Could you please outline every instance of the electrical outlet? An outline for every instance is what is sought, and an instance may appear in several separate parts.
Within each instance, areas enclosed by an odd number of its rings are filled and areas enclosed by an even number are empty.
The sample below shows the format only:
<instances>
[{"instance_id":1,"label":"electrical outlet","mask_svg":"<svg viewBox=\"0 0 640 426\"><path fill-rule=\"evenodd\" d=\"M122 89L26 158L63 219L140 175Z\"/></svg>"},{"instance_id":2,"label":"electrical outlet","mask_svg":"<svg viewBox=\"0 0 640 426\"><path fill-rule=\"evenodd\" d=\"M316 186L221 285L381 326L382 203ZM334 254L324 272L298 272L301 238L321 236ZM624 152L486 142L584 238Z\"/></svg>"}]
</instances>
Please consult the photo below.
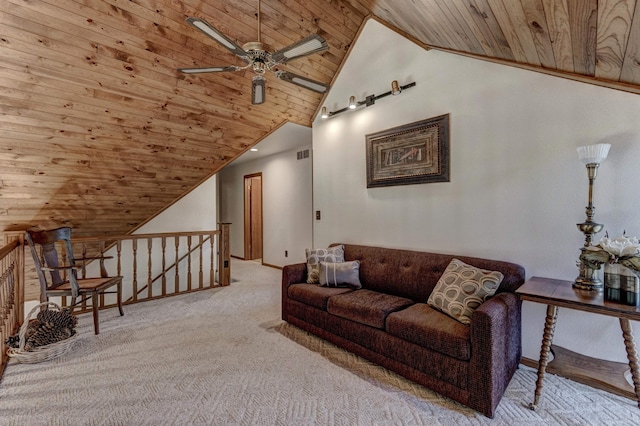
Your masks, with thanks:
<instances>
[{"instance_id":1,"label":"electrical outlet","mask_svg":"<svg viewBox=\"0 0 640 426\"><path fill-rule=\"evenodd\" d=\"M320 220L321 218L321 214L320 210L317 210L316 213L316 220Z\"/></svg>"}]
</instances>

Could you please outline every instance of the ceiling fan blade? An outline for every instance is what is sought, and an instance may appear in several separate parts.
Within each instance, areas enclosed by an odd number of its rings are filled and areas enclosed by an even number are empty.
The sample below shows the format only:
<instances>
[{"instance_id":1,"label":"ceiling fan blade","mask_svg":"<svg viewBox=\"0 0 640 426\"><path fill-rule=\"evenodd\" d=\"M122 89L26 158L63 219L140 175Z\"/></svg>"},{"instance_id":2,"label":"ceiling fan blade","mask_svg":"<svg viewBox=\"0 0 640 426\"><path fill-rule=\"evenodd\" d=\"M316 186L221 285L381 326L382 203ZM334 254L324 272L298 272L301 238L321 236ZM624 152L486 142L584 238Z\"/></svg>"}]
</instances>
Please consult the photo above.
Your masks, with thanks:
<instances>
[{"instance_id":1,"label":"ceiling fan blade","mask_svg":"<svg viewBox=\"0 0 640 426\"><path fill-rule=\"evenodd\" d=\"M252 104L256 105L261 104L265 102L265 94L266 82L265 78L259 75L253 77L252 82Z\"/></svg>"},{"instance_id":2,"label":"ceiling fan blade","mask_svg":"<svg viewBox=\"0 0 640 426\"><path fill-rule=\"evenodd\" d=\"M272 59L277 63L283 64L290 60L300 57L324 51L328 49L328 44L323 38L316 34L311 34L305 38L272 54Z\"/></svg>"},{"instance_id":3,"label":"ceiling fan blade","mask_svg":"<svg viewBox=\"0 0 640 426\"><path fill-rule=\"evenodd\" d=\"M329 85L313 80L307 78L287 71L280 70L276 72L277 78L297 85L316 92L321 93L325 93L329 89Z\"/></svg>"},{"instance_id":4,"label":"ceiling fan blade","mask_svg":"<svg viewBox=\"0 0 640 426\"><path fill-rule=\"evenodd\" d=\"M213 67L191 68L179 68L178 71L188 74L209 73L235 71L239 70L241 68L234 66L220 66L218 67Z\"/></svg>"},{"instance_id":5,"label":"ceiling fan blade","mask_svg":"<svg viewBox=\"0 0 640 426\"><path fill-rule=\"evenodd\" d=\"M244 60L248 63L249 59L246 52L234 42L206 21L204 19L192 17L186 18L186 22L193 26L205 34L219 43L230 51Z\"/></svg>"}]
</instances>

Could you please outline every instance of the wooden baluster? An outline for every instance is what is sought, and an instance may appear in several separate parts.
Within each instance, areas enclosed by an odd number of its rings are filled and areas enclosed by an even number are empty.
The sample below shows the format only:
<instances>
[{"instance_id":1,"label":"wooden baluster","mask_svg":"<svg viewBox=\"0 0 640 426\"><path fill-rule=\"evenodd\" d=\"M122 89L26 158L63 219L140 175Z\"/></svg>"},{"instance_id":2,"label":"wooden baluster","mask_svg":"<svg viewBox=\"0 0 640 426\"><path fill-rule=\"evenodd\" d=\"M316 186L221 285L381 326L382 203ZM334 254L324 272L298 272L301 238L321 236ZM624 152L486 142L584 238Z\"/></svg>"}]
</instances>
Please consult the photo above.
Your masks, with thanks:
<instances>
[{"instance_id":1,"label":"wooden baluster","mask_svg":"<svg viewBox=\"0 0 640 426\"><path fill-rule=\"evenodd\" d=\"M175 263L174 267L175 271L175 276L174 291L176 294L179 293L180 289L179 282L179 246L180 240L179 236L175 236L174 238L175 246Z\"/></svg>"},{"instance_id":2,"label":"wooden baluster","mask_svg":"<svg viewBox=\"0 0 640 426\"><path fill-rule=\"evenodd\" d=\"M118 240L116 244L117 258L117 271L116 275L120 276L122 275L121 266L121 259L122 245L122 241Z\"/></svg>"},{"instance_id":3,"label":"wooden baluster","mask_svg":"<svg viewBox=\"0 0 640 426\"><path fill-rule=\"evenodd\" d=\"M81 251L82 255L81 268L80 272L76 271L76 278L86 278L86 260L85 260L88 256L88 252L87 243L82 243L82 247ZM87 308L86 298L82 298L81 301L80 307L84 312ZM65 270L65 279L67 279L66 274ZM66 301L66 297L62 299ZM71 270L69 273L73 273ZM67 253L63 251L63 253ZM75 258L74 261L75 263Z\"/></svg>"},{"instance_id":4,"label":"wooden baluster","mask_svg":"<svg viewBox=\"0 0 640 426\"><path fill-rule=\"evenodd\" d=\"M163 236L161 239L162 251L162 265L161 263L162 269L162 295L165 296L166 294L166 272L165 274L166 266L166 237Z\"/></svg>"},{"instance_id":5,"label":"wooden baluster","mask_svg":"<svg viewBox=\"0 0 640 426\"><path fill-rule=\"evenodd\" d=\"M188 265L187 278L187 291L192 291L192 287L191 260L192 236L190 234L187 238L188 251L188 257L187 261Z\"/></svg>"},{"instance_id":6,"label":"wooden baluster","mask_svg":"<svg viewBox=\"0 0 640 426\"><path fill-rule=\"evenodd\" d=\"M82 243L82 253L81 270L81 278L86 278L86 260L85 260L88 256L88 252L87 245L86 243Z\"/></svg>"},{"instance_id":7,"label":"wooden baluster","mask_svg":"<svg viewBox=\"0 0 640 426\"><path fill-rule=\"evenodd\" d=\"M100 267L100 276L102 277L106 277L108 276L105 265L105 258L104 260L105 254L105 241L100 241L99 244Z\"/></svg>"},{"instance_id":8,"label":"wooden baluster","mask_svg":"<svg viewBox=\"0 0 640 426\"><path fill-rule=\"evenodd\" d=\"M148 298L151 299L152 297L152 243L152 238L148 238L147 240L148 244Z\"/></svg>"},{"instance_id":9,"label":"wooden baluster","mask_svg":"<svg viewBox=\"0 0 640 426\"><path fill-rule=\"evenodd\" d=\"M198 288L202 288L203 286L203 248L204 242L203 235L199 235L199 284Z\"/></svg>"},{"instance_id":10,"label":"wooden baluster","mask_svg":"<svg viewBox=\"0 0 640 426\"><path fill-rule=\"evenodd\" d=\"M99 259L100 275L102 277L106 277L108 276L105 265L105 258L104 260L105 252L105 242L100 240L99 245L99 251L100 261ZM105 307L105 294L100 292L99 303L99 307Z\"/></svg>"},{"instance_id":11,"label":"wooden baluster","mask_svg":"<svg viewBox=\"0 0 640 426\"><path fill-rule=\"evenodd\" d=\"M138 239L134 238L132 241L133 263L132 280L132 287L133 287L132 291L133 293L132 298L134 302L137 301L138 295L137 269L137 247Z\"/></svg>"},{"instance_id":12,"label":"wooden baluster","mask_svg":"<svg viewBox=\"0 0 640 426\"><path fill-rule=\"evenodd\" d=\"M210 234L209 237L209 244L211 247L211 263L209 267L209 287L213 287L216 285L215 264L213 254L215 251L215 242L213 238L214 234Z\"/></svg>"}]
</instances>

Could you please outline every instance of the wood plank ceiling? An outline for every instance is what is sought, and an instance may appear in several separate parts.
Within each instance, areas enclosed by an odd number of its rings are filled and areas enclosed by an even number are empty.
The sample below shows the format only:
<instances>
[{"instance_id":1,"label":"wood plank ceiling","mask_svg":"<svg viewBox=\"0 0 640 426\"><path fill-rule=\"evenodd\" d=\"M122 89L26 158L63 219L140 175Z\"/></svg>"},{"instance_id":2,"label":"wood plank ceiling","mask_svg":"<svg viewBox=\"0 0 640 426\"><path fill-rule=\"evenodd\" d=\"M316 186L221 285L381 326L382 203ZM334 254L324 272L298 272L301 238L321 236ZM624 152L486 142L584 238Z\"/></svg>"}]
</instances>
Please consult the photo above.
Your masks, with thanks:
<instances>
[{"instance_id":1,"label":"wood plank ceiling","mask_svg":"<svg viewBox=\"0 0 640 426\"><path fill-rule=\"evenodd\" d=\"M238 64L240 60L183 21L188 16L203 17L240 45L257 39L257 1L244 0L5 0L0 11L0 231L63 225L73 226L77 235L123 234L134 230L287 121L310 126L323 96L267 75L267 103L255 106L250 103L251 71L185 76L175 68ZM634 0L435 0L262 0L262 41L276 51L314 32L326 39L330 48L322 54L299 59L281 68L327 83L332 81L366 17L371 15L428 47L450 50L640 93L640 9Z\"/></svg>"}]
</instances>

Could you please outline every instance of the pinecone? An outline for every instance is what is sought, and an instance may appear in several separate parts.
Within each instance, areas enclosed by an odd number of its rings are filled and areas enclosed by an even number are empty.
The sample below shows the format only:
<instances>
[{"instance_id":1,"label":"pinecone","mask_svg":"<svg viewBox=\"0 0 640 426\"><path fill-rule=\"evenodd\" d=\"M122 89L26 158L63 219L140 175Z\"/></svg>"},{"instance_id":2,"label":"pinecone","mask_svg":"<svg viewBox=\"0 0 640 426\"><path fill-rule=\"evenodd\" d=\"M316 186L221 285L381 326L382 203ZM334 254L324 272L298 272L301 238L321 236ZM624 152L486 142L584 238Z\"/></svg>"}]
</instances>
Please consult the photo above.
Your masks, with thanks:
<instances>
[{"instance_id":1,"label":"pinecone","mask_svg":"<svg viewBox=\"0 0 640 426\"><path fill-rule=\"evenodd\" d=\"M77 323L77 317L73 316L67 309L64 309L60 311L52 310L48 310L40 311L37 316L37 320L43 323L50 323L54 325L52 326L63 328L74 328Z\"/></svg>"},{"instance_id":2,"label":"pinecone","mask_svg":"<svg viewBox=\"0 0 640 426\"><path fill-rule=\"evenodd\" d=\"M75 327L77 323L77 317L71 314L67 308L60 311L54 310L46 310L39 312L36 319L31 319L28 324L25 334L25 342L24 351L31 351L37 347L48 345L68 338L75 334ZM19 333L7 338L6 343L11 346L17 348L19 347Z\"/></svg>"},{"instance_id":3,"label":"pinecone","mask_svg":"<svg viewBox=\"0 0 640 426\"><path fill-rule=\"evenodd\" d=\"M75 332L67 327L58 327L49 322L45 323L39 323L25 343L25 350L30 351L37 347L43 346L61 341L72 336Z\"/></svg>"},{"instance_id":4,"label":"pinecone","mask_svg":"<svg viewBox=\"0 0 640 426\"><path fill-rule=\"evenodd\" d=\"M19 335L17 334L10 336L5 339L5 343L8 347L13 348L19 348Z\"/></svg>"}]
</instances>

